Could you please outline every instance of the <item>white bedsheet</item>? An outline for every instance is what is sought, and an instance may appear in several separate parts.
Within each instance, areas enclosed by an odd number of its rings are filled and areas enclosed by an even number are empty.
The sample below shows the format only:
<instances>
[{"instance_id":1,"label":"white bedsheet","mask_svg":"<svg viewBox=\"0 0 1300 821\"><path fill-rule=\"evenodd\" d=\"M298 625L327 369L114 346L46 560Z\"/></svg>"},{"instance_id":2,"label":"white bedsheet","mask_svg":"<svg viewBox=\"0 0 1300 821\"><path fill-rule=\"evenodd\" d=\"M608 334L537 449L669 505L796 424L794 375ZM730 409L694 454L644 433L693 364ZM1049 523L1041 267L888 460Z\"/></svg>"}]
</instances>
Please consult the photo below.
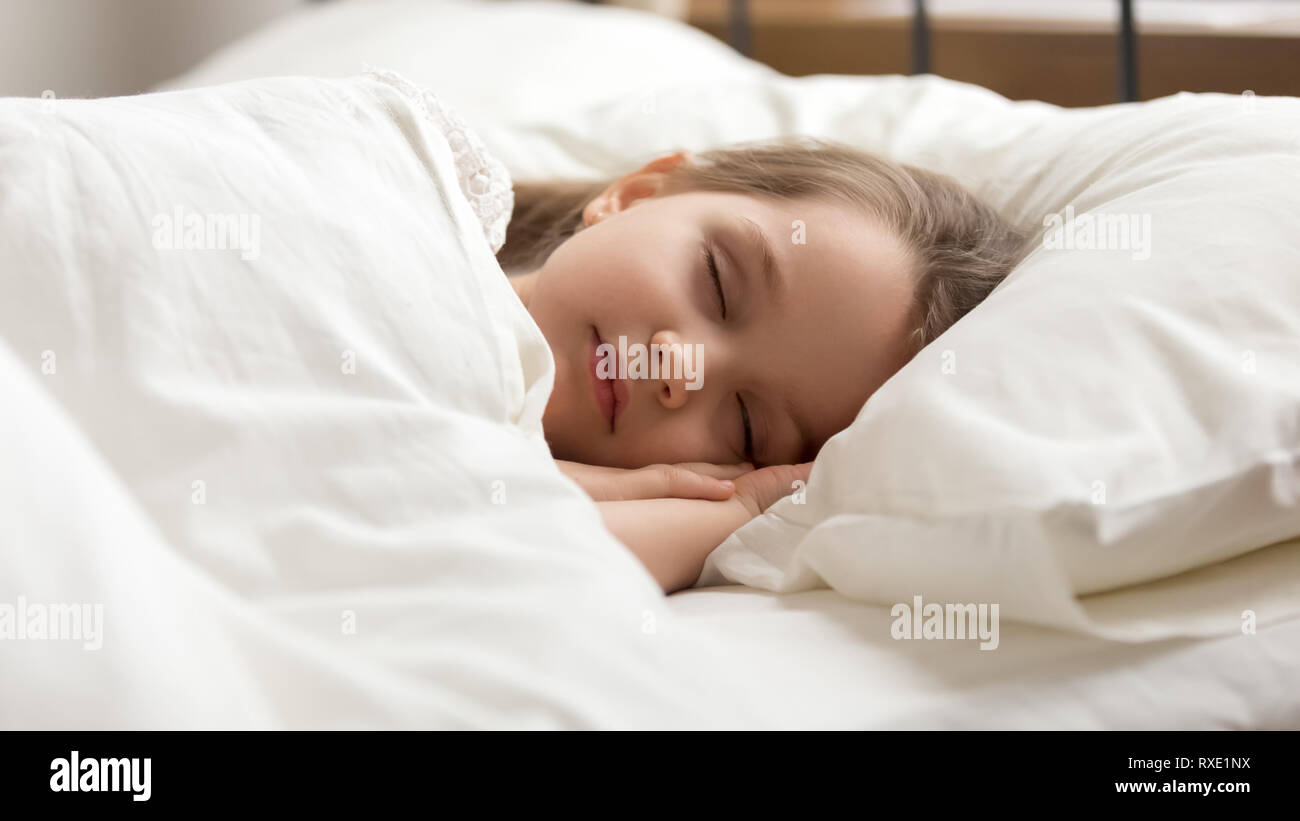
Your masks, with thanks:
<instances>
[{"instance_id":1,"label":"white bedsheet","mask_svg":"<svg viewBox=\"0 0 1300 821\"><path fill-rule=\"evenodd\" d=\"M1213 639L1180 639L1130 644L1002 620L996 651L980 651L977 641L894 640L889 631L894 618L887 607L856 602L828 589L780 595L734 585L687 590L669 597L670 609L691 628L707 627L716 635L718 660L746 680L768 715L784 727L830 729L1070 729L1075 730L1300 729L1300 701L1295 692L1300 676L1300 619L1271 625L1256 632Z\"/></svg>"}]
</instances>

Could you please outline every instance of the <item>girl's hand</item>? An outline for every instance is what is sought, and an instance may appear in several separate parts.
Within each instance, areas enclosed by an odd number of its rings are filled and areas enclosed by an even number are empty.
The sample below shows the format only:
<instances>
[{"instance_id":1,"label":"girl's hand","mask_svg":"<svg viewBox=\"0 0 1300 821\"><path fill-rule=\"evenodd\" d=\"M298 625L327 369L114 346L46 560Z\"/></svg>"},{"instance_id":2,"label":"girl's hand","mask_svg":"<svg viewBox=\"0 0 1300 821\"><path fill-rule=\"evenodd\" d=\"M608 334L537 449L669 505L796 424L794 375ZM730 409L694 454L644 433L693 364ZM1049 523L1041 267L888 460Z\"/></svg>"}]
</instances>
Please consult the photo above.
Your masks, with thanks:
<instances>
[{"instance_id":1,"label":"girl's hand","mask_svg":"<svg viewBox=\"0 0 1300 821\"><path fill-rule=\"evenodd\" d=\"M673 498L724 501L732 497L737 488L731 480L753 473L753 466L748 463L737 465L717 465L705 463L658 464L636 469L611 468L557 460L558 467L596 501L623 501L639 499Z\"/></svg>"},{"instance_id":2,"label":"girl's hand","mask_svg":"<svg viewBox=\"0 0 1300 821\"><path fill-rule=\"evenodd\" d=\"M812 466L812 462L795 465L779 465L756 470L744 470L745 466L675 465L679 473L656 466L641 470L651 476L650 485L665 481L665 476L677 476L679 483L719 481L704 473L697 473L692 467L735 476L734 493L728 490L726 498L707 501L696 498L660 498L664 485L654 488L656 497L621 501L598 501L597 505L608 530L634 553L667 593L690 586L698 579L709 553L736 531L782 497L797 489L796 482L807 480ZM576 473L586 473L588 478L602 474L616 483L628 483L622 491L630 490L634 481L628 475L642 472L601 469L581 470L589 466L578 465Z\"/></svg>"},{"instance_id":3,"label":"girl's hand","mask_svg":"<svg viewBox=\"0 0 1300 821\"><path fill-rule=\"evenodd\" d=\"M748 472L738 478L735 482L736 489L734 501L746 508L750 518L756 517L781 498L792 493L796 489L795 481L807 483L813 462L807 462L793 465L775 465Z\"/></svg>"}]
</instances>

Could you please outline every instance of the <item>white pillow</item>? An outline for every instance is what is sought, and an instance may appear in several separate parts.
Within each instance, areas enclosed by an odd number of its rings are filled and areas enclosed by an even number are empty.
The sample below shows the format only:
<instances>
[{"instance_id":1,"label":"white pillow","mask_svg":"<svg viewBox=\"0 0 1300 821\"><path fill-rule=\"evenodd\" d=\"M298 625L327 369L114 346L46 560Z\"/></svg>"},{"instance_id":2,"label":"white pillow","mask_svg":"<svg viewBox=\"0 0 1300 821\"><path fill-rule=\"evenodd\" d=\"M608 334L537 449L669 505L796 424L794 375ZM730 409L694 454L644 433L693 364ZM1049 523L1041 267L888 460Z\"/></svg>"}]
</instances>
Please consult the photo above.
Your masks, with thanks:
<instances>
[{"instance_id":1,"label":"white pillow","mask_svg":"<svg viewBox=\"0 0 1300 821\"><path fill-rule=\"evenodd\" d=\"M777 74L771 68L747 59L700 29L659 15L627 9L570 2L483 2L411 0L336 1L308 5L219 51L193 69L161 86L165 89L210 85L258 77L291 74L348 76L370 63L397 70L414 82L431 87L477 128L491 122L554 119L565 111L620 97L646 98L656 89L682 83L723 82Z\"/></svg>"},{"instance_id":2,"label":"white pillow","mask_svg":"<svg viewBox=\"0 0 1300 821\"><path fill-rule=\"evenodd\" d=\"M852 597L883 604L925 601L999 603L1002 616L1131 640L1234 631L1253 616L1260 624L1300 612L1300 541L1191 574L1185 573L1300 535L1300 232L1300 100L1184 94L1142 104L1068 110L1040 103L1012 103L989 91L936 78L810 77L755 81L701 91L684 88L659 95L656 117L625 100L602 106L548 129L489 129L484 138L517 177L609 176L663 151L795 133L827 137L952 174L1042 238L1049 215L1106 215L1135 215L1139 233L1149 220L1151 245L1131 241L1129 250L1036 249L988 300L931 345L876 393L851 427L828 443L813 471L803 506L788 497L734 535L710 557L698 585L738 582L781 592L828 585ZM1168 581L1105 595L1091 595L1159 579Z\"/></svg>"}]
</instances>

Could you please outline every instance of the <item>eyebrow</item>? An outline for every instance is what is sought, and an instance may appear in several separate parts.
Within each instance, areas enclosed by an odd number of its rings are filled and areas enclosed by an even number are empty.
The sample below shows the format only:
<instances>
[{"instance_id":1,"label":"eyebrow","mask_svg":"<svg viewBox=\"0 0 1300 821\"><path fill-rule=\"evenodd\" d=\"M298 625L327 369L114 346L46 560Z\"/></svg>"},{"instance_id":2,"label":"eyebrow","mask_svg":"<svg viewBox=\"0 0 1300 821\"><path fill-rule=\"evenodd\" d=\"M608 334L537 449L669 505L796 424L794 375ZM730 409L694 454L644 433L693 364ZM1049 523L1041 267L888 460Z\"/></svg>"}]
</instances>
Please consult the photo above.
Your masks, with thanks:
<instances>
[{"instance_id":1,"label":"eyebrow","mask_svg":"<svg viewBox=\"0 0 1300 821\"><path fill-rule=\"evenodd\" d=\"M745 217L739 217L738 221L742 228L742 235L751 247L751 252L757 254L761 261L760 270L773 301L779 301L783 295L785 281L779 268L778 262L766 235L758 224Z\"/></svg>"}]
</instances>

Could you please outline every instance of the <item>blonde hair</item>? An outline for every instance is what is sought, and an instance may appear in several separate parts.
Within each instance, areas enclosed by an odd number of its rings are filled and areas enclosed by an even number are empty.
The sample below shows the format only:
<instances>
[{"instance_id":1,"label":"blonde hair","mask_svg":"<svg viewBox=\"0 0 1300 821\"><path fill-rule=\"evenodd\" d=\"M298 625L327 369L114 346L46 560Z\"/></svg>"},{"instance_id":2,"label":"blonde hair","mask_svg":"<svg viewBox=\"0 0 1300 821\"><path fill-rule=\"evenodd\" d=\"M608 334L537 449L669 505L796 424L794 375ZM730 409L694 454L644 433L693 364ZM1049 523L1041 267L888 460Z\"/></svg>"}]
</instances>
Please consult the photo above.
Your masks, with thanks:
<instances>
[{"instance_id":1,"label":"blonde hair","mask_svg":"<svg viewBox=\"0 0 1300 821\"><path fill-rule=\"evenodd\" d=\"M913 310L915 325L908 339L912 356L981 302L1006 276L1027 250L1026 236L950 177L915 167L895 163L839 143L805 136L729 146L692 155L691 161L680 163L670 173L660 196L693 191L735 192L777 199L817 198L842 202L877 218L902 241L915 260ZM496 257L507 273L538 269L554 249L584 227L583 207L607 188L609 182L553 181L518 183L515 187L515 204L506 242Z\"/></svg>"}]
</instances>

